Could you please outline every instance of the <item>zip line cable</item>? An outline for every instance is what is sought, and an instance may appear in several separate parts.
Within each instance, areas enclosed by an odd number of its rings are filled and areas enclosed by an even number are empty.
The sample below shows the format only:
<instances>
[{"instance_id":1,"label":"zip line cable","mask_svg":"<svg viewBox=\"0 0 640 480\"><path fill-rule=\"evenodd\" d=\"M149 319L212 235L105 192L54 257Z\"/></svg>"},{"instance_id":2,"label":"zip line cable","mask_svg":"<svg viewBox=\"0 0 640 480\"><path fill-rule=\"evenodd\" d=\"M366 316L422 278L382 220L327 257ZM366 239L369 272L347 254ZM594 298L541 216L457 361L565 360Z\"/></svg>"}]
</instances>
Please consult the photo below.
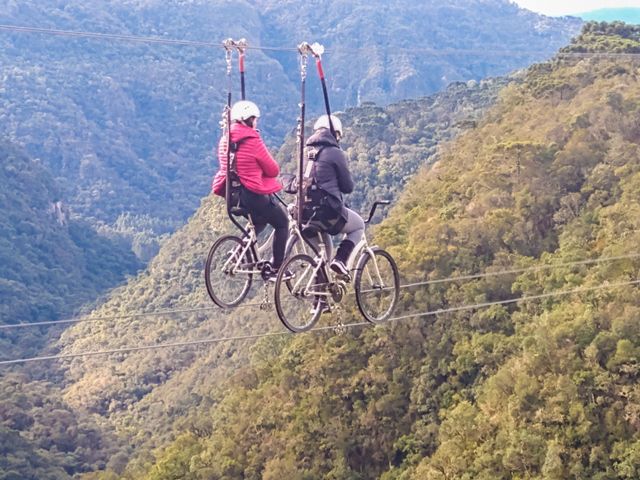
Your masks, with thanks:
<instances>
[{"instance_id":1,"label":"zip line cable","mask_svg":"<svg viewBox=\"0 0 640 480\"><path fill-rule=\"evenodd\" d=\"M132 314L113 315L94 317L75 317L67 319L26 323L0 325L0 331L17 328L22 328L32 326L48 326L79 323L104 321L109 320L128 319L142 317L167 315L202 312L214 310L223 311L229 311L216 306L210 306L208 307L198 307L183 309L171 309L149 312L143 312ZM260 306L263 303L246 303L233 308L235 309Z\"/></svg>"},{"instance_id":2,"label":"zip line cable","mask_svg":"<svg viewBox=\"0 0 640 480\"><path fill-rule=\"evenodd\" d=\"M500 270L493 272L486 272L479 274L473 274L447 278L430 280L403 285L402 288L409 288L419 286L437 284L450 282L483 278L495 276L524 273L541 271L555 268L559 268L571 266L586 265L610 261L614 261L626 259L640 258L640 253L635 254L607 257L578 261L536 266L509 270Z\"/></svg>"},{"instance_id":3,"label":"zip line cable","mask_svg":"<svg viewBox=\"0 0 640 480\"><path fill-rule=\"evenodd\" d=\"M100 33L83 31L73 31L33 27L0 24L0 31L4 31L20 33L27 33L46 34L56 36L61 36L107 40L112 40L129 42L184 46L212 48L224 48L221 44L209 42L173 39L166 39L158 37L148 37L132 35ZM257 47L247 46L243 48L250 49L272 51L286 51L297 52L297 48L273 47Z\"/></svg>"},{"instance_id":4,"label":"zip line cable","mask_svg":"<svg viewBox=\"0 0 640 480\"><path fill-rule=\"evenodd\" d=\"M19 33L43 34L76 38L83 38L114 41L181 46L187 46L201 48L224 48L221 44L212 42L132 35L103 33L84 31L75 31L4 24L0 24L0 31ZM492 56L540 56L590 58L631 58L640 57L640 53L592 52L562 52L526 50L457 49L453 48L431 48L416 46L392 47L395 52L414 52L422 55L439 56L457 55ZM298 48L292 47L246 46L247 50L255 50L285 52L298 52ZM372 47L349 47L348 52L363 51L369 52L376 50L379 46ZM339 48L327 49L324 53L335 53L341 50ZM383 50L390 47L380 46Z\"/></svg>"},{"instance_id":5,"label":"zip line cable","mask_svg":"<svg viewBox=\"0 0 640 480\"><path fill-rule=\"evenodd\" d=\"M517 269L501 270L461 276L450 277L400 285L400 288L410 288L421 286L476 279L505 275L540 271L571 266L585 265L629 259L640 258L640 253L592 259L535 266ZM73 317L67 319L26 323L0 325L0 331L21 328L43 326L52 326L66 324L91 323L110 320L115 320L139 318L151 316L174 315L188 313L195 313L215 310L224 312L229 311L216 306L179 309L170 309L158 311L94 317ZM264 304L256 302L242 304L232 309L259 307Z\"/></svg>"},{"instance_id":6,"label":"zip line cable","mask_svg":"<svg viewBox=\"0 0 640 480\"><path fill-rule=\"evenodd\" d=\"M153 345L146 345L135 347L128 347L106 350L89 351L73 353L34 357L0 361L0 366L28 363L38 361L59 360L124 353L129 353L148 350L205 345L232 341L253 340L269 337L291 335L291 332L281 331L279 332L269 332L260 334L242 335L203 339L190 341L176 342ZM581 287L573 289L533 295L527 295L511 299L474 304L403 315L391 318L386 323L405 320L418 317L435 316L447 313L484 308L497 305L504 305L521 302L600 290L609 289L640 284L640 279L626 282L612 283L605 283L591 287ZM332 325L312 328L309 332L317 332L343 328L372 325L368 322L361 321L342 325Z\"/></svg>"},{"instance_id":7,"label":"zip line cable","mask_svg":"<svg viewBox=\"0 0 640 480\"><path fill-rule=\"evenodd\" d=\"M527 295L511 299L480 303L472 305L466 305L437 310L425 313L416 313L404 315L392 318L388 321L398 321L417 317L430 315L432 316L442 314L487 307L499 305L506 305L523 301L534 300L587 292L620 287L636 285L640 285L640 280L632 280L632 281L613 283L604 283L600 285L591 287L581 287L569 290L545 293L533 295Z\"/></svg>"}]
</instances>

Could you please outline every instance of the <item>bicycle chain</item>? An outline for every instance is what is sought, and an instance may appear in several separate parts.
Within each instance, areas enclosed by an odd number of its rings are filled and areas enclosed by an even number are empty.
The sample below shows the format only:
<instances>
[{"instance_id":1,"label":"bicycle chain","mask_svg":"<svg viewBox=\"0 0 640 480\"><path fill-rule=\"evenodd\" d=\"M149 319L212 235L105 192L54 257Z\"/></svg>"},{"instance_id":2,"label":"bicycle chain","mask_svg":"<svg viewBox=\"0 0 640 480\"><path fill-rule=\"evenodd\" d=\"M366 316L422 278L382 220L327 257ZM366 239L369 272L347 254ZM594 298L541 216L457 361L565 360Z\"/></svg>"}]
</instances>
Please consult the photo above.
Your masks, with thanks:
<instances>
[{"instance_id":1,"label":"bicycle chain","mask_svg":"<svg viewBox=\"0 0 640 480\"><path fill-rule=\"evenodd\" d=\"M272 296L269 292L269 283L271 282L266 282L264 283L263 292L263 298L259 308L262 311L266 311L271 310L272 304L271 300Z\"/></svg>"},{"instance_id":2,"label":"bicycle chain","mask_svg":"<svg viewBox=\"0 0 640 480\"><path fill-rule=\"evenodd\" d=\"M336 335L342 335L346 334L347 330L343 321L344 309L341 304L335 304L334 309L336 316L336 323L333 329Z\"/></svg>"}]
</instances>

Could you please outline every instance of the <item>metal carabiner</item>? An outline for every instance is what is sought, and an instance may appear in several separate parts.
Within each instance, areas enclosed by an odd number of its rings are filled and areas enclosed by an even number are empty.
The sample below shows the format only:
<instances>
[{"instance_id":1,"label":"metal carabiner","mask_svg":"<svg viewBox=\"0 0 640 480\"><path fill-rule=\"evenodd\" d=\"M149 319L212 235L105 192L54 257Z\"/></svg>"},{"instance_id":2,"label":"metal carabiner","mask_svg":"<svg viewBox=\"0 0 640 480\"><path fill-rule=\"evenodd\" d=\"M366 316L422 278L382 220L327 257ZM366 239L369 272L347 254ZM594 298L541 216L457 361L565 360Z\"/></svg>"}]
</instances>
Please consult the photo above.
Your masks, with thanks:
<instances>
[{"instance_id":1,"label":"metal carabiner","mask_svg":"<svg viewBox=\"0 0 640 480\"><path fill-rule=\"evenodd\" d=\"M225 105L223 109L219 123L220 128L223 130L223 134L225 134L228 127L229 127L228 122L228 114L230 110L229 106Z\"/></svg>"},{"instance_id":2,"label":"metal carabiner","mask_svg":"<svg viewBox=\"0 0 640 480\"><path fill-rule=\"evenodd\" d=\"M308 46L308 48L311 53L315 58L320 59L323 54L324 54L325 50L324 46L318 42L314 42L312 45Z\"/></svg>"},{"instance_id":3,"label":"metal carabiner","mask_svg":"<svg viewBox=\"0 0 640 480\"><path fill-rule=\"evenodd\" d=\"M222 42L225 49L225 57L227 68L227 76L230 76L232 72L232 50L235 45L234 39L228 38Z\"/></svg>"},{"instance_id":4,"label":"metal carabiner","mask_svg":"<svg viewBox=\"0 0 640 480\"><path fill-rule=\"evenodd\" d=\"M298 50L301 57L300 60L301 77L303 81L306 79L307 74L308 56L309 52L312 52L311 48L307 42L303 42L298 46Z\"/></svg>"},{"instance_id":5,"label":"metal carabiner","mask_svg":"<svg viewBox=\"0 0 640 480\"><path fill-rule=\"evenodd\" d=\"M248 44L246 39L244 38L243 38L234 43L235 47L241 55L244 55L247 48L248 48Z\"/></svg>"}]
</instances>

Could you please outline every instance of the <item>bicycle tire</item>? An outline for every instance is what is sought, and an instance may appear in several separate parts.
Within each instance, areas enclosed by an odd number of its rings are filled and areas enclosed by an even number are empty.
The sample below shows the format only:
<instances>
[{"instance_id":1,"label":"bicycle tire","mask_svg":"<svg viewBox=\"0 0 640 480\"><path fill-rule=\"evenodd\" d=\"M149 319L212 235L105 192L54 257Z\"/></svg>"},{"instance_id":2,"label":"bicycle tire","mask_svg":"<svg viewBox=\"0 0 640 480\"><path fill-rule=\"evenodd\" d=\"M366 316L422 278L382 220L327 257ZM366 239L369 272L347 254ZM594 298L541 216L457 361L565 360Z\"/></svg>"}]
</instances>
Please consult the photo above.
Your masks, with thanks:
<instances>
[{"instance_id":1,"label":"bicycle tire","mask_svg":"<svg viewBox=\"0 0 640 480\"><path fill-rule=\"evenodd\" d=\"M248 293L252 284L252 273L245 273L235 274L231 272L221 270L222 266L226 265L230 254L237 251L237 248L242 248L243 242L239 237L231 235L224 235L216 240L210 249L205 266L205 282L208 294L214 303L222 308L233 308L242 302ZM255 263L250 249L245 253L245 258L240 261L244 264L251 265ZM217 279L212 277L212 272L216 274Z\"/></svg>"},{"instance_id":2,"label":"bicycle tire","mask_svg":"<svg viewBox=\"0 0 640 480\"><path fill-rule=\"evenodd\" d=\"M383 249L375 247L371 250L375 257L375 265L372 261L373 258L369 251L365 251L358 261L354 283L355 294L358 307L361 313L367 321L376 324L386 321L392 314L395 309L399 296L399 275L397 266L391 255ZM383 295L385 295L383 311L379 313L374 313L369 303L371 297L375 298L376 293L378 297L378 303L382 303ZM381 275L385 274L385 278L381 279L375 268L376 264ZM367 295L372 293L375 295Z\"/></svg>"},{"instance_id":3,"label":"bicycle tire","mask_svg":"<svg viewBox=\"0 0 640 480\"><path fill-rule=\"evenodd\" d=\"M306 293L306 286L310 280L316 265L315 260L307 254L297 254L286 260L280 269L275 283L274 302L278 316L285 327L292 332L297 333L303 332L312 328L320 317L322 310L314 307L318 297L312 293ZM286 279L284 277L292 274L294 278Z\"/></svg>"}]
</instances>

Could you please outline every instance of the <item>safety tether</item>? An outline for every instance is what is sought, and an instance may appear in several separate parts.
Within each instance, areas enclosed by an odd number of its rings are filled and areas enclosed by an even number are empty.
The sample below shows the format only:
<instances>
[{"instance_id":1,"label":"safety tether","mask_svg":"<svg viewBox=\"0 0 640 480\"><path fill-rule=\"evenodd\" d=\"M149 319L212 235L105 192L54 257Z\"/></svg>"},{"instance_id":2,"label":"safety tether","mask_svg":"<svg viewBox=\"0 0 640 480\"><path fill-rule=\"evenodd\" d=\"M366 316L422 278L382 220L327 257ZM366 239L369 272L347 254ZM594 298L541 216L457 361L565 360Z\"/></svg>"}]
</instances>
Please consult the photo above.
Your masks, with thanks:
<instances>
[{"instance_id":1,"label":"safety tether","mask_svg":"<svg viewBox=\"0 0 640 480\"><path fill-rule=\"evenodd\" d=\"M308 58L310 47L308 43L302 42L298 47L300 58L301 90L300 113L297 126L297 140L299 157L298 162L297 189L297 216L298 227L302 230L303 197L304 195L303 189L304 161L304 155L305 141L304 135L305 113L305 92Z\"/></svg>"},{"instance_id":2,"label":"safety tether","mask_svg":"<svg viewBox=\"0 0 640 480\"><path fill-rule=\"evenodd\" d=\"M330 130L333 136L337 139L336 131L335 131L331 117L331 112L326 82L321 58L325 50L323 45L316 42L309 47L310 52L312 53L316 61L316 65L322 88L326 112L328 119Z\"/></svg>"},{"instance_id":3,"label":"safety tether","mask_svg":"<svg viewBox=\"0 0 640 480\"><path fill-rule=\"evenodd\" d=\"M245 100L244 60L244 56L247 45L246 39L242 39L237 42L230 38L223 41L223 46L225 50L226 71L227 79L227 102L223 111L222 120L223 137L226 137L226 167L225 190L225 199L228 215L231 221L247 236L248 232L236 218L232 211L233 205L232 192L235 187L233 184L233 178L237 175L235 171L235 162L232 162L232 155L235 156L235 152L232 152L231 129L232 78L232 56L234 48L239 54L239 67L241 79L241 91L242 99Z\"/></svg>"}]
</instances>

